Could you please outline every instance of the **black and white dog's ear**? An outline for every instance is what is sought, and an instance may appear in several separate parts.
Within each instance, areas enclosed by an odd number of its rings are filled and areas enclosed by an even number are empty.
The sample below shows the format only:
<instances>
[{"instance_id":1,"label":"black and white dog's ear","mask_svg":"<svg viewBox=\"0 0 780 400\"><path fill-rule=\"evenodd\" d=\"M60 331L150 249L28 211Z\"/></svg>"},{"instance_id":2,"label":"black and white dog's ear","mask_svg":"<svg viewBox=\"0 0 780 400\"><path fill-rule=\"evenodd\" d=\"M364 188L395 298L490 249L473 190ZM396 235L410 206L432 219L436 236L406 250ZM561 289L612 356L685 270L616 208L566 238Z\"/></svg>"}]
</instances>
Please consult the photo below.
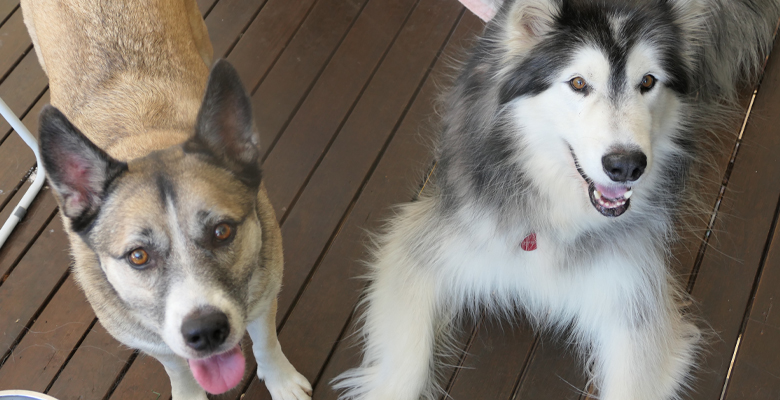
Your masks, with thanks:
<instances>
[{"instance_id":1,"label":"black and white dog's ear","mask_svg":"<svg viewBox=\"0 0 780 400\"><path fill-rule=\"evenodd\" d=\"M71 226L74 231L78 232L85 228L97 214L103 202L107 187L118 176L127 169L127 165L112 158L88 139L82 132L71 123L63 113L53 106L48 105L40 112L39 123L39 132L42 161L51 185L60 198L62 211L71 221Z\"/></svg>"},{"instance_id":2,"label":"black and white dog's ear","mask_svg":"<svg viewBox=\"0 0 780 400\"><path fill-rule=\"evenodd\" d=\"M501 12L505 13L510 23L506 24L511 30L508 34L510 40L520 40L530 44L535 42L543 37L553 29L556 16L559 14L561 5L559 1L555 0L524 0L522 1L507 2L510 4L505 4Z\"/></svg>"},{"instance_id":3,"label":"black and white dog's ear","mask_svg":"<svg viewBox=\"0 0 780 400\"><path fill-rule=\"evenodd\" d=\"M253 180L252 175L259 179L259 160L260 156L259 137L254 128L251 103L249 95L244 87L236 70L226 60L222 59L216 62L210 73L206 90L202 104L197 117L195 137L192 139L222 161L224 165L237 174L239 178Z\"/></svg>"}]
</instances>

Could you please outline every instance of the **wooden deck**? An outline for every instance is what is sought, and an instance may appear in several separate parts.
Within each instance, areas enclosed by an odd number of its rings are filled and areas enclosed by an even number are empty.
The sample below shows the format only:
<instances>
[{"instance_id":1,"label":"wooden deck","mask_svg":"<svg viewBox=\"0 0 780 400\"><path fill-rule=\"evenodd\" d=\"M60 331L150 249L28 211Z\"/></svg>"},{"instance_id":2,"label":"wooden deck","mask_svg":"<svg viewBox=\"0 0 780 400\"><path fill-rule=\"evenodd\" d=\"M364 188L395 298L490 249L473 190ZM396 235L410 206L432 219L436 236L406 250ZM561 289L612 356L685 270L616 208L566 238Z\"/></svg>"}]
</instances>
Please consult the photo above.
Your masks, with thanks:
<instances>
[{"instance_id":1,"label":"wooden deck","mask_svg":"<svg viewBox=\"0 0 780 400\"><path fill-rule=\"evenodd\" d=\"M361 274L366 230L374 230L389 213L389 206L412 198L432 160L428 145L435 132L434 100L449 78L442 73L483 28L483 23L453 0L199 0L217 55L234 63L251 93L263 145L266 184L284 234L286 266L278 322L280 341L289 360L315 385L314 399L336 399L328 381L357 362L358 352L351 340L353 310L364 282L354 278ZM716 167L703 176L713 217L703 216L686 242L676 250L678 271L697 301L701 315L714 331L691 399L780 399L780 312L772 313L774 298L780 296L780 235L775 235L780 195L780 57L770 57L762 83L753 100L751 87L745 91L744 110L724 132ZM0 389L25 389L45 392L60 399L169 399L170 389L167 375L157 361L120 345L105 332L69 273L68 243L52 195L44 189L0 254ZM452 399L585 399L587 390L582 365L573 358L562 341L533 334L526 325L511 327L486 320L464 328L463 343L469 352L446 375L445 386ZM0 95L35 133L39 109L48 102L47 78L39 67L16 0L0 0ZM28 186L35 158L3 120L0 124L0 223L5 220ZM263 384L254 377L225 398L271 399Z\"/></svg>"}]
</instances>

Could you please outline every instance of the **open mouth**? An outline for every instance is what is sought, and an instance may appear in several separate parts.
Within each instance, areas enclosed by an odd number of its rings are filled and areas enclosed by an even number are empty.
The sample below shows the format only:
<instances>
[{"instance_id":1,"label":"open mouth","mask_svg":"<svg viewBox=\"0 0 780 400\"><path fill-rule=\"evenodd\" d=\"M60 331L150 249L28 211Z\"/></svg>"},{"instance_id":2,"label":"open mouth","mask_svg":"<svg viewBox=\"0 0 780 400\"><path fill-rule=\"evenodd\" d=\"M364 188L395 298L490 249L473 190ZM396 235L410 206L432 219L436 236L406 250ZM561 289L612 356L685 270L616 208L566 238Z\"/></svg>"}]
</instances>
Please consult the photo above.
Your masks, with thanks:
<instances>
[{"instance_id":1,"label":"open mouth","mask_svg":"<svg viewBox=\"0 0 780 400\"><path fill-rule=\"evenodd\" d=\"M188 362L193 375L203 389L208 392L214 394L220 394L226 392L239 384L243 378L246 362L241 349L240 345L237 345L226 352L203 359L189 359Z\"/></svg>"},{"instance_id":2,"label":"open mouth","mask_svg":"<svg viewBox=\"0 0 780 400\"><path fill-rule=\"evenodd\" d=\"M618 217L628 210L630 203L630 198L633 193L631 187L621 186L605 186L597 184L585 174L579 163L577 158L570 146L571 153L577 170L580 175L588 185L588 193L591 203L596 210L603 215L609 217Z\"/></svg>"}]
</instances>

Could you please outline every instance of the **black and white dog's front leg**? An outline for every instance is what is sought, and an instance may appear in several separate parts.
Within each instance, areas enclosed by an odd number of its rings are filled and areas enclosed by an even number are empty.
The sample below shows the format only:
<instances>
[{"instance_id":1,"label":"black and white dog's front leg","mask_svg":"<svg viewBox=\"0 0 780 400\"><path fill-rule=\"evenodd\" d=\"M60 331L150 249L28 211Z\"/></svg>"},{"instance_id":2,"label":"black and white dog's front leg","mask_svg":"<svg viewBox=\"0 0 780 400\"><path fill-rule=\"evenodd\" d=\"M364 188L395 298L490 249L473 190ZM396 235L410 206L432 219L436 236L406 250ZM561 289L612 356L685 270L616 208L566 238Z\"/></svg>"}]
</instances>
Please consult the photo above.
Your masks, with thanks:
<instances>
[{"instance_id":1,"label":"black and white dog's front leg","mask_svg":"<svg viewBox=\"0 0 780 400\"><path fill-rule=\"evenodd\" d=\"M613 321L602 325L593 333L592 352L594 379L599 391L599 398L603 400L666 400L677 399L682 389L686 386L698 347L701 335L699 329L692 323L686 320L674 306L669 305L653 311L657 314L643 318L638 318L631 321Z\"/></svg>"},{"instance_id":2,"label":"black and white dog's front leg","mask_svg":"<svg viewBox=\"0 0 780 400\"><path fill-rule=\"evenodd\" d=\"M295 369L282 352L276 333L276 319L277 301L275 298L272 305L258 318L248 324L247 330L253 342L253 352L257 362L257 378L264 380L273 400L310 400L312 392L312 388L308 380Z\"/></svg>"}]
</instances>

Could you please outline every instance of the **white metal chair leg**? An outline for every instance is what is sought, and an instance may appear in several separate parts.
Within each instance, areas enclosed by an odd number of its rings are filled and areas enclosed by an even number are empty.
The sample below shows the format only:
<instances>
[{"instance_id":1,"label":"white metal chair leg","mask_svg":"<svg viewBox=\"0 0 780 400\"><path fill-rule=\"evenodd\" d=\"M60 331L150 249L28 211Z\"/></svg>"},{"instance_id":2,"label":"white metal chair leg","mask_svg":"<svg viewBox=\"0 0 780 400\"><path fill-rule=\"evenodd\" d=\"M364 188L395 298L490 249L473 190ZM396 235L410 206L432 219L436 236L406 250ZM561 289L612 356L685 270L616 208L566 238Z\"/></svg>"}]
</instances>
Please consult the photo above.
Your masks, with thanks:
<instances>
[{"instance_id":1,"label":"white metal chair leg","mask_svg":"<svg viewBox=\"0 0 780 400\"><path fill-rule=\"evenodd\" d=\"M0 247L2 247L6 240L10 235L12 231L24 216L29 206L37 195L45 182L45 172L42 164L38 145L36 139L0 97L0 113L9 123L12 127L21 137L27 145L31 148L35 155L37 163L37 171L36 176L32 185L24 195L14 210L12 214L6 221L0 229Z\"/></svg>"}]
</instances>

